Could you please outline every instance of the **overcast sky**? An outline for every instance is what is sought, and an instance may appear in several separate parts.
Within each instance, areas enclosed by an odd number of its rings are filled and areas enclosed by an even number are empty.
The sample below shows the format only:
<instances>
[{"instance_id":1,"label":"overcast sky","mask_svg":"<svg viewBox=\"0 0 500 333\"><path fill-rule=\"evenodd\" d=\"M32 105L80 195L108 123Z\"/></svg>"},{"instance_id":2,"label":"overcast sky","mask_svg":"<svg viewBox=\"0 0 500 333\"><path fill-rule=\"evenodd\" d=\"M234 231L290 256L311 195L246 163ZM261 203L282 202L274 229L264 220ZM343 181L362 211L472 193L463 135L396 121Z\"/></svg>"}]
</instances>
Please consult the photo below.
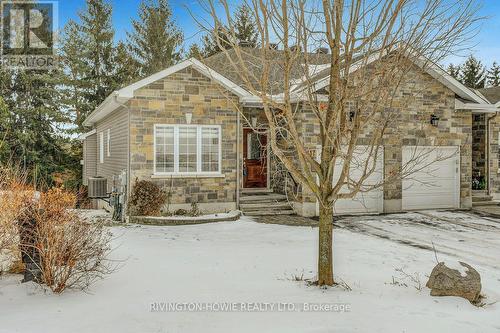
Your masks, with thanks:
<instances>
[{"instance_id":1,"label":"overcast sky","mask_svg":"<svg viewBox=\"0 0 500 333\"><path fill-rule=\"evenodd\" d=\"M489 18L483 21L481 29L474 46L469 52L465 52L460 56L464 57L473 52L485 65L490 66L493 61L500 62L500 0L483 0L483 7L480 14ZM204 15L196 0L171 0L170 4L173 11L173 15L179 27L183 30L185 38L186 50L192 42L198 42L201 34L193 19L186 8L188 8L196 15ZM116 35L116 39L125 39L125 32L131 30L130 20L137 17L138 7L141 0L111 0L113 7L113 23L115 27ZM77 12L84 8L85 0L59 0L59 23L61 28L70 19L77 19ZM464 60L459 57L450 57L447 62L461 62ZM236 7L240 0L231 1Z\"/></svg>"}]
</instances>

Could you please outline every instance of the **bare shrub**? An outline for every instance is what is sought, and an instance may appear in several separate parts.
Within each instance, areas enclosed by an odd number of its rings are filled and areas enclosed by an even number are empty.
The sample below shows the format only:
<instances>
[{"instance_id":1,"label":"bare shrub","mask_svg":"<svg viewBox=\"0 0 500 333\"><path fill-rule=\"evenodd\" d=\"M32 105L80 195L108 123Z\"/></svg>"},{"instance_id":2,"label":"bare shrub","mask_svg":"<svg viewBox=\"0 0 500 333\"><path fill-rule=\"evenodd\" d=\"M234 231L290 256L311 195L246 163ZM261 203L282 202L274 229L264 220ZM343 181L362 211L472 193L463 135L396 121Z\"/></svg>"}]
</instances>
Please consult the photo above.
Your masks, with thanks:
<instances>
[{"instance_id":1,"label":"bare shrub","mask_svg":"<svg viewBox=\"0 0 500 333\"><path fill-rule=\"evenodd\" d=\"M161 209L166 202L167 198L166 193L155 184L153 182L144 180L139 181L136 179L131 195L129 206L129 214L135 216L159 216Z\"/></svg>"},{"instance_id":2,"label":"bare shrub","mask_svg":"<svg viewBox=\"0 0 500 333\"><path fill-rule=\"evenodd\" d=\"M33 198L35 191L26 184L26 177L15 168L8 166L0 167L0 272L7 270L11 270L11 266L15 263L19 263L20 255L18 247L19 239L16 221L20 214L25 203ZM13 271L20 271L22 265L16 264L17 268Z\"/></svg>"},{"instance_id":3,"label":"bare shrub","mask_svg":"<svg viewBox=\"0 0 500 333\"><path fill-rule=\"evenodd\" d=\"M69 288L86 289L95 281L114 271L115 267L109 259L111 234L107 230L102 222L90 222L81 217L77 212L68 209L74 206L76 198L74 194L58 190L50 190L41 195L39 203L33 203L29 209L25 209L22 219L35 221L32 238L20 244L24 254L28 253L31 256L37 256L37 260L41 274L41 281L35 282L43 283L55 293L60 293ZM26 222L19 225L29 226Z\"/></svg>"}]
</instances>

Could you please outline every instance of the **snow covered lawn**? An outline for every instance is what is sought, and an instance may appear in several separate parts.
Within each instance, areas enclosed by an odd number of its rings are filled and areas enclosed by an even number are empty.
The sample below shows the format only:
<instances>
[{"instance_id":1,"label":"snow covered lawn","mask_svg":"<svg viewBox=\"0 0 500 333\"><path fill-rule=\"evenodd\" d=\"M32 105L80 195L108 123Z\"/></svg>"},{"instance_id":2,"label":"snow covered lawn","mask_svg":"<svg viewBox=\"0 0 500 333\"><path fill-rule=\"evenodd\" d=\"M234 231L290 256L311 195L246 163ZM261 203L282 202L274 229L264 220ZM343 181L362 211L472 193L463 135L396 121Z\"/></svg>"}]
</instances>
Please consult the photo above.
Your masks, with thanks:
<instances>
[{"instance_id":1,"label":"snow covered lawn","mask_svg":"<svg viewBox=\"0 0 500 333\"><path fill-rule=\"evenodd\" d=\"M406 236L414 243L427 245L433 238L437 248L457 256L440 253L439 260L463 259L475 267L482 275L483 291L487 296L486 303L494 303L500 299L499 238L498 221L478 219L474 222L494 227L472 232L450 231L450 237L440 229L405 221L402 213L397 222L381 223L385 217L352 219L350 229L357 222L359 231L346 230L349 220L342 221L343 227L335 229L335 274L351 287L352 292L336 288L325 290L307 286L303 281L292 281L295 275L314 278L318 229L255 223L251 218L243 218L239 221L199 225L162 227L144 226L111 227L115 236L113 258L123 261L121 269L106 279L95 284L88 293L72 291L60 295L44 294L31 285L19 285L20 276L0 277L0 332L197 332L489 332L500 331L500 303L478 308L459 298L433 298L425 287L419 292L411 280L402 278L394 269L401 268L409 274L418 273L423 286L435 263L434 252L397 241ZM152 302L223 303L227 302L286 303L300 304L304 303L347 304L348 312L296 312L292 311L254 312L150 312ZM362 224L385 235L392 232L391 237L377 237L361 230ZM461 213L452 213L451 220L466 216Z\"/></svg>"}]
</instances>

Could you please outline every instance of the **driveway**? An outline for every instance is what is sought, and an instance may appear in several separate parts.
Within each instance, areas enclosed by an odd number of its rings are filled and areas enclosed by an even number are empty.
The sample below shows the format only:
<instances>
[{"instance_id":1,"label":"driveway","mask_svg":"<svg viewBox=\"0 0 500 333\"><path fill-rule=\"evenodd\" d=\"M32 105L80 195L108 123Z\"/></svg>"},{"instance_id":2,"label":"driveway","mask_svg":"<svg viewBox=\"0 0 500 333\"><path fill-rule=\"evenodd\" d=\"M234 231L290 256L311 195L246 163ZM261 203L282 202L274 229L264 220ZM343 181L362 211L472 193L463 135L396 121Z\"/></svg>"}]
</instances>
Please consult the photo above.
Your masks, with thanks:
<instances>
[{"instance_id":1,"label":"driveway","mask_svg":"<svg viewBox=\"0 0 500 333\"><path fill-rule=\"evenodd\" d=\"M500 219L477 215L472 212L454 211L418 211L418 212L372 216L355 216L341 217L334 222L337 227L390 240L399 243L414 247L433 251L436 250L438 258L440 254L449 255L466 262L496 269L500 269Z\"/></svg>"}]
</instances>

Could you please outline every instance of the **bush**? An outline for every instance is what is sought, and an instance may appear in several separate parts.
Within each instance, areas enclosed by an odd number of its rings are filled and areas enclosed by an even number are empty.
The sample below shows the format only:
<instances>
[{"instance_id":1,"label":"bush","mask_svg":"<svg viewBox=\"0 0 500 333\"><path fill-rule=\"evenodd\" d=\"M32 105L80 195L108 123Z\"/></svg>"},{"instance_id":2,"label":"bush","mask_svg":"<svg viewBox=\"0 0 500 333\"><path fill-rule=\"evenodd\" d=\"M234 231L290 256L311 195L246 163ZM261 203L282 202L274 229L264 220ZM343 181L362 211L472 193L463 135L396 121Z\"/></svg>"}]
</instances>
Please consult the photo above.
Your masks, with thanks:
<instances>
[{"instance_id":1,"label":"bush","mask_svg":"<svg viewBox=\"0 0 500 333\"><path fill-rule=\"evenodd\" d=\"M74 208L76 198L75 194L58 189L53 189L41 194L35 191L27 183L20 173L16 172L16 168L0 168L0 272L9 268L11 272L22 272L25 268L19 257L30 259L41 272L40 278L34 281L45 285L55 293L60 293L69 288L85 289L94 281L114 271L115 267L107 258L110 251L111 234L105 229L104 222L89 222L82 218Z\"/></svg>"},{"instance_id":2,"label":"bush","mask_svg":"<svg viewBox=\"0 0 500 333\"><path fill-rule=\"evenodd\" d=\"M129 206L129 214L133 216L159 216L161 209L166 202L167 198L166 193L155 184L153 182L144 180L139 181L136 179L131 195Z\"/></svg>"},{"instance_id":3,"label":"bush","mask_svg":"<svg viewBox=\"0 0 500 333\"><path fill-rule=\"evenodd\" d=\"M23 243L19 244L23 252L33 256L35 252L39 262L39 268L41 272L41 281L36 281L44 284L55 293L60 293L69 288L86 289L95 281L114 271L114 267L107 258L110 251L111 234L107 232L103 222L88 222L76 212L68 209L73 207L76 198L74 194L58 190L51 190L42 194L38 204L33 204L29 209L25 209L22 219L36 221L33 236L35 242L34 249L32 242ZM30 225L21 221L20 225Z\"/></svg>"},{"instance_id":4,"label":"bush","mask_svg":"<svg viewBox=\"0 0 500 333\"><path fill-rule=\"evenodd\" d=\"M18 246L19 240L17 225L16 221L22 211L23 205L27 202L32 201L35 194L34 190L26 185L26 177L22 174L15 171L16 168L0 167L0 273L5 270L9 270L11 266L14 262L19 260L20 254Z\"/></svg>"}]
</instances>

